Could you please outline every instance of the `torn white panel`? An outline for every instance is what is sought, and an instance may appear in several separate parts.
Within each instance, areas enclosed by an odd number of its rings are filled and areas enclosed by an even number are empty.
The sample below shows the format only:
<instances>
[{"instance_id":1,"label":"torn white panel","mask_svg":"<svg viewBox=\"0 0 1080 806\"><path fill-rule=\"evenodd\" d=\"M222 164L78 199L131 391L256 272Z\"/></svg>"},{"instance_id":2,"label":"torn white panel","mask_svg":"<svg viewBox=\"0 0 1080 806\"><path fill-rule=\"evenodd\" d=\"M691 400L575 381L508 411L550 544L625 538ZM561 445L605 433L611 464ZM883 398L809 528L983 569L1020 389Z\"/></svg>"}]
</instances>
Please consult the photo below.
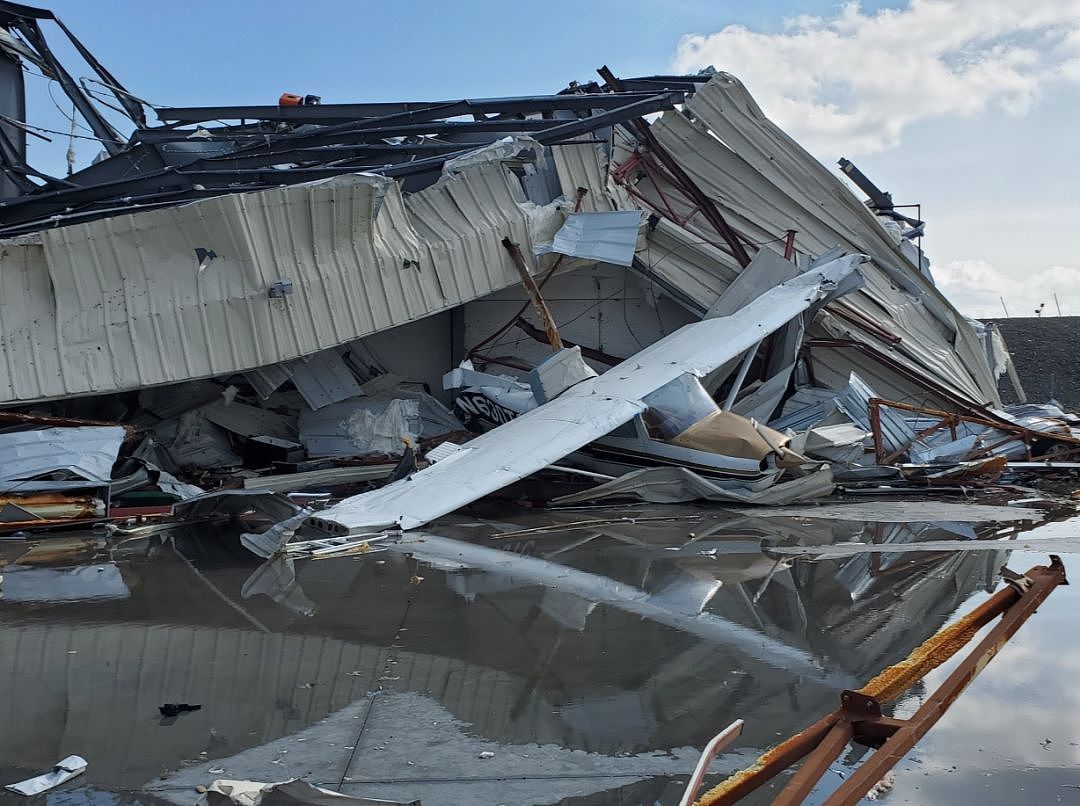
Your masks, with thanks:
<instances>
[{"instance_id":1,"label":"torn white panel","mask_svg":"<svg viewBox=\"0 0 1080 806\"><path fill-rule=\"evenodd\" d=\"M51 771L23 781L5 786L8 791L27 796L34 796L45 792L68 781L85 772L88 765L86 760L80 756L72 755L60 760Z\"/></svg>"},{"instance_id":2,"label":"torn white panel","mask_svg":"<svg viewBox=\"0 0 1080 806\"><path fill-rule=\"evenodd\" d=\"M443 390L450 390L459 389L467 387L480 386L510 390L522 390L529 391L530 387L526 384L510 376L493 374L475 370L471 361L466 360L458 367L445 374L443 378Z\"/></svg>"},{"instance_id":3,"label":"torn white panel","mask_svg":"<svg viewBox=\"0 0 1080 806\"><path fill-rule=\"evenodd\" d=\"M109 484L112 468L126 434L125 429L118 426L89 426L52 428L0 434L0 490L27 492L50 487L39 487L33 479L44 476L58 475L63 479L75 479L97 484Z\"/></svg>"},{"instance_id":4,"label":"torn white panel","mask_svg":"<svg viewBox=\"0 0 1080 806\"><path fill-rule=\"evenodd\" d=\"M684 467L659 467L642 469L584 491L553 499L552 504L566 505L610 499L633 499L662 504L697 501L725 502L735 504L770 506L786 505L811 500L829 495L835 487L831 470L827 466L803 476L759 490L741 489L726 485L722 487Z\"/></svg>"},{"instance_id":5,"label":"torn white panel","mask_svg":"<svg viewBox=\"0 0 1080 806\"><path fill-rule=\"evenodd\" d=\"M856 254L832 262L768 291L732 315L688 324L598 377L582 381L548 404L542 405L477 438L460 451L434 465L376 491L349 498L311 519L312 525L338 535L395 525L410 530L542 469L610 431L645 410L644 397L686 373L700 377L756 343L824 297L862 261Z\"/></svg>"},{"instance_id":6,"label":"torn white panel","mask_svg":"<svg viewBox=\"0 0 1080 806\"><path fill-rule=\"evenodd\" d=\"M793 449L810 456L845 465L855 462L863 456L864 446L871 434L861 427L850 423L840 423L827 425L818 425L796 438L800 447L796 447L796 440L793 440Z\"/></svg>"},{"instance_id":7,"label":"torn white panel","mask_svg":"<svg viewBox=\"0 0 1080 806\"><path fill-rule=\"evenodd\" d=\"M444 162L442 171L444 175L456 174L476 166L494 162L502 162L516 158L524 151L533 151L537 166L543 167L545 163L545 147L529 136L517 134L507 136L490 144Z\"/></svg>"},{"instance_id":8,"label":"torn white panel","mask_svg":"<svg viewBox=\"0 0 1080 806\"><path fill-rule=\"evenodd\" d=\"M283 365L296 388L312 410L317 410L329 405L360 395L362 391L358 381L336 350L327 350Z\"/></svg>"},{"instance_id":9,"label":"torn white panel","mask_svg":"<svg viewBox=\"0 0 1080 806\"><path fill-rule=\"evenodd\" d=\"M179 500L184 500L206 494L205 490L195 485L183 482L168 472L153 468L156 472L157 477L155 483L158 488L163 492L176 496Z\"/></svg>"},{"instance_id":10,"label":"torn white panel","mask_svg":"<svg viewBox=\"0 0 1080 806\"><path fill-rule=\"evenodd\" d=\"M564 392L577 383L597 376L596 372L583 361L580 346L570 348L565 348L553 354L529 372L528 378L533 396L540 403L548 402Z\"/></svg>"},{"instance_id":11,"label":"torn white panel","mask_svg":"<svg viewBox=\"0 0 1080 806\"><path fill-rule=\"evenodd\" d=\"M541 244L534 248L534 254L558 253L566 256L593 260L623 266L630 266L633 261L642 215L637 209L624 211L571 213L564 224L557 232L551 244Z\"/></svg>"}]
</instances>

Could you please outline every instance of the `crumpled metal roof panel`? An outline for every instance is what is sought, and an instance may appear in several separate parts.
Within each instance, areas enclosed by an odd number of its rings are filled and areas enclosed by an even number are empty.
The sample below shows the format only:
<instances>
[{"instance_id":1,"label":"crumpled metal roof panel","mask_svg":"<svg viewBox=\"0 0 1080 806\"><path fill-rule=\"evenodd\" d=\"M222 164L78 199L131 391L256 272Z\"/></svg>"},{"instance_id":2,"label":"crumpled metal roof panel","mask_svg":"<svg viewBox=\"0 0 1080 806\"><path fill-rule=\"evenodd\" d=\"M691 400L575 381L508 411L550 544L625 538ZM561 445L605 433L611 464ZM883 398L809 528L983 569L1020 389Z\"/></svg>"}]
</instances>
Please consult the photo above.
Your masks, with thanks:
<instances>
[{"instance_id":1,"label":"crumpled metal roof panel","mask_svg":"<svg viewBox=\"0 0 1080 806\"><path fill-rule=\"evenodd\" d=\"M217 197L184 206L112 217L5 242L0 257L0 404L119 391L237 372L294 359L439 312L519 282L519 277L500 241L508 235L527 249L550 238L564 220L556 202L541 206L522 201L514 178L497 159L448 176L405 200L394 180L359 173L263 191Z\"/></svg>"}]
</instances>

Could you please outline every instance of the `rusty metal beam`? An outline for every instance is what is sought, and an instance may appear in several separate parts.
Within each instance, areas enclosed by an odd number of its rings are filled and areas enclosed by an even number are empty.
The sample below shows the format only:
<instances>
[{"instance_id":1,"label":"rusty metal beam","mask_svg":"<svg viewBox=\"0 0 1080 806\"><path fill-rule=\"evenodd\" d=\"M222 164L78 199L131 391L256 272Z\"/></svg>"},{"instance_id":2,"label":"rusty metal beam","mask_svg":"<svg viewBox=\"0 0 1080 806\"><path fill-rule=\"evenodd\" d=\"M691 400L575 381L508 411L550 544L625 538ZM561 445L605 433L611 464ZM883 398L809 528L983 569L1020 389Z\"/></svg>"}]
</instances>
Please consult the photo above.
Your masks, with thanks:
<instances>
[{"instance_id":1,"label":"rusty metal beam","mask_svg":"<svg viewBox=\"0 0 1080 806\"><path fill-rule=\"evenodd\" d=\"M535 280L529 270L519 246L508 237L502 239L502 244L509 254L521 277L523 285L546 332L547 339L553 351L561 350L563 345L553 318L543 298Z\"/></svg>"},{"instance_id":2,"label":"rusty metal beam","mask_svg":"<svg viewBox=\"0 0 1080 806\"><path fill-rule=\"evenodd\" d=\"M881 748L867 760L825 802L826 806L849 806L858 802L942 716L947 708L1058 585L1067 583L1064 566L1058 556L1051 555L1049 566L1034 566L1022 577L1003 570L1008 584L965 616L940 631L914 650L906 659L882 671L859 691L843 692L840 708L763 754L753 766L736 773L708 792L697 802L698 806L720 806L737 802L804 757L804 764L773 803L794 805L803 801L850 739ZM969 643L977 633L1000 616L1001 620L908 721L883 716L880 705L894 699Z\"/></svg>"},{"instance_id":3,"label":"rusty metal beam","mask_svg":"<svg viewBox=\"0 0 1080 806\"><path fill-rule=\"evenodd\" d=\"M641 117L629 121L648 148L680 184L682 189L699 208L712 227L721 235L730 248L737 262L743 267L749 264L750 258L738 234L727 222L711 198L705 194L674 158L663 146L652 132L648 124ZM621 91L622 83L606 65L598 69L598 73L613 90Z\"/></svg>"},{"instance_id":4,"label":"rusty metal beam","mask_svg":"<svg viewBox=\"0 0 1080 806\"><path fill-rule=\"evenodd\" d=\"M1021 587L1026 588L997 624L909 719L897 721L902 723L872 756L865 761L825 802L826 806L854 806L937 722L951 705L1059 584L1066 584L1065 569L1059 557L1052 555L1050 567L1035 567L1025 575Z\"/></svg>"}]
</instances>

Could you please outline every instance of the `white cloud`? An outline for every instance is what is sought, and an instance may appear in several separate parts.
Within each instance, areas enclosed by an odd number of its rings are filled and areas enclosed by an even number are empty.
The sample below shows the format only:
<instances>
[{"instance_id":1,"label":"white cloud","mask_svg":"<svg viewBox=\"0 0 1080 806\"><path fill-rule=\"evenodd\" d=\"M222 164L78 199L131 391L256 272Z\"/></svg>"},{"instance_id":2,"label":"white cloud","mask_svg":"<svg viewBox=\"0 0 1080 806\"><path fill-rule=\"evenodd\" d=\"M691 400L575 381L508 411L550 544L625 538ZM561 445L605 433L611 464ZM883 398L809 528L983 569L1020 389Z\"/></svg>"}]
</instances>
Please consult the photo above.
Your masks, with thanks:
<instances>
[{"instance_id":1,"label":"white cloud","mask_svg":"<svg viewBox=\"0 0 1080 806\"><path fill-rule=\"evenodd\" d=\"M694 71L710 64L741 78L770 117L816 153L857 155L881 151L897 144L905 127L920 120L948 116L970 117L995 108L1016 116L1025 113L1049 84L1060 81L1080 82L1080 0L911 0L906 8L865 14L856 3L847 3L832 17L804 15L788 19L780 33L759 33L735 24L711 34L691 34L681 38L673 64L679 72Z\"/></svg>"},{"instance_id":2,"label":"white cloud","mask_svg":"<svg viewBox=\"0 0 1080 806\"><path fill-rule=\"evenodd\" d=\"M1003 317L1002 298L1010 316L1033 316L1036 308L1045 303L1044 315L1056 315L1055 292L1064 315L1080 315L1080 268L1057 266L1032 271L1018 277L1007 274L984 260L955 260L935 265L931 268L938 285L955 305L967 315L977 317Z\"/></svg>"}]
</instances>

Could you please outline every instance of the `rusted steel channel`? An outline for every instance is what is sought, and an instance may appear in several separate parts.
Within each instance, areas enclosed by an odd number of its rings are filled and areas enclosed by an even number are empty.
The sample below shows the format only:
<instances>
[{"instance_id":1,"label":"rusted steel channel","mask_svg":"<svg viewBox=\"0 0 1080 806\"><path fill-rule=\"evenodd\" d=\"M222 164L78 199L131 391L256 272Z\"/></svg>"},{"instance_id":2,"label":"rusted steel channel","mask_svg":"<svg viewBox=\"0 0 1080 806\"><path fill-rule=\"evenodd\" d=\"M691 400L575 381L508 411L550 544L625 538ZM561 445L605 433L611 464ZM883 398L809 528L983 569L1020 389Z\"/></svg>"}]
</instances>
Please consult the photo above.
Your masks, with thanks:
<instances>
[{"instance_id":1,"label":"rusted steel channel","mask_svg":"<svg viewBox=\"0 0 1080 806\"><path fill-rule=\"evenodd\" d=\"M825 806L849 806L857 803L929 731L955 700L1059 584L1067 584L1064 565L1059 557L1051 554L1049 566L1034 566L1022 577L1003 570L1008 584L965 616L932 636L902 661L884 670L858 691L843 691L840 707L817 722L764 753L753 765L732 775L697 800L697 806L722 806L735 803L804 758L802 765L773 802L774 806L791 806L802 803L851 740L877 749L824 802ZM881 705L891 701L959 651L1000 615L1000 620L909 719L896 719L882 715Z\"/></svg>"}]
</instances>

